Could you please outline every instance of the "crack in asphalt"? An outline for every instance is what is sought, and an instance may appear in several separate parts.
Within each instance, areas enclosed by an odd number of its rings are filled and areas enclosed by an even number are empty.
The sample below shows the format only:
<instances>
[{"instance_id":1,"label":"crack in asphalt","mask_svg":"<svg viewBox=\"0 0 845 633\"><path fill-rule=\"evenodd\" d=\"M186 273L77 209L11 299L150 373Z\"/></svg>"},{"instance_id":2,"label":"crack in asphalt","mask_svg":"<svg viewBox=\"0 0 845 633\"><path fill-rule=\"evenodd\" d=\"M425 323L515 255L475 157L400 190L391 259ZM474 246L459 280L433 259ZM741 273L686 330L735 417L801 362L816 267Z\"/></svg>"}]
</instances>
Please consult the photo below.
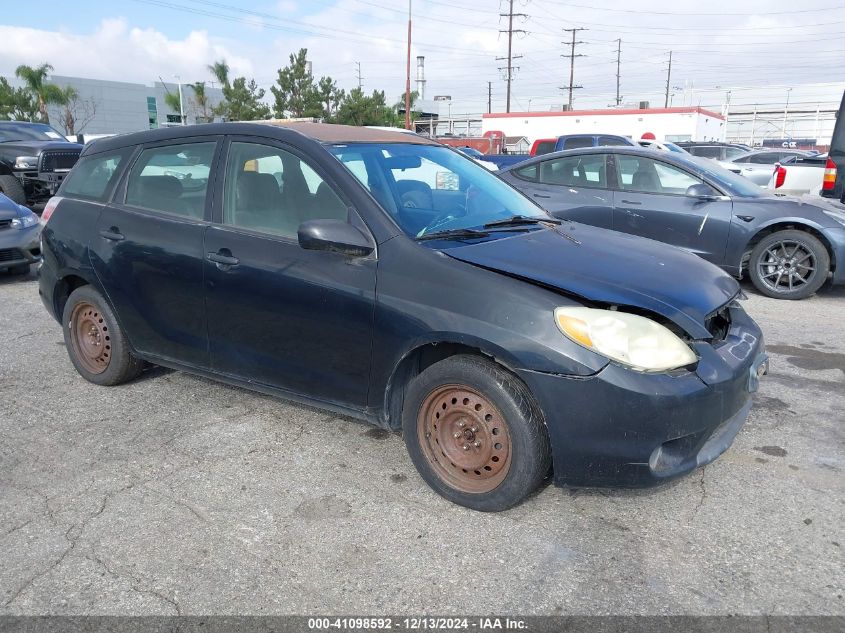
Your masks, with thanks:
<instances>
[{"instance_id":1,"label":"crack in asphalt","mask_svg":"<svg viewBox=\"0 0 845 633\"><path fill-rule=\"evenodd\" d=\"M100 566L110 575L116 578L128 581L130 589L139 594L144 595L144 594L153 596L173 607L177 615L182 615L181 608L175 598L171 598L156 590L144 588L142 585L142 579L133 575L126 573L121 573L113 569L102 559L94 552L90 556L86 555L86 559Z\"/></svg>"},{"instance_id":2,"label":"crack in asphalt","mask_svg":"<svg viewBox=\"0 0 845 633\"><path fill-rule=\"evenodd\" d=\"M702 507L707 497L707 491L705 483L705 473L707 466L707 464L701 468L701 474L698 482L701 492L699 500L693 511L693 520L696 518L699 511Z\"/></svg>"}]
</instances>

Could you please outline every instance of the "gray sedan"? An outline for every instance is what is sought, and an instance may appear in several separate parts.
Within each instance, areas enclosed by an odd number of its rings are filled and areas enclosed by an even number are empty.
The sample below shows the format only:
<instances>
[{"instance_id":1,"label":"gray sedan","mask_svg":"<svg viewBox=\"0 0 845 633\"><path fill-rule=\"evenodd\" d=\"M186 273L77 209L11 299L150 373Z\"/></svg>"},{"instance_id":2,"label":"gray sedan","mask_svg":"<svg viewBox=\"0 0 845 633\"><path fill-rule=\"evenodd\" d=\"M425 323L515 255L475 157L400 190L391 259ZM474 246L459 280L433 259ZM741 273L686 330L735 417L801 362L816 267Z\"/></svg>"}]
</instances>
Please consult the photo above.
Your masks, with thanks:
<instances>
[{"instance_id":1,"label":"gray sedan","mask_svg":"<svg viewBox=\"0 0 845 633\"><path fill-rule=\"evenodd\" d=\"M766 187L775 168L775 164L791 158L809 156L812 152L799 150L777 149L763 149L750 151L725 161L718 161L719 165L732 172L740 175L750 180L761 187Z\"/></svg>"},{"instance_id":2,"label":"gray sedan","mask_svg":"<svg viewBox=\"0 0 845 633\"><path fill-rule=\"evenodd\" d=\"M25 207L17 204L4 195L0 193L0 272L6 270L12 274L25 274L29 272L30 265L40 260L40 226L38 216Z\"/></svg>"},{"instance_id":3,"label":"gray sedan","mask_svg":"<svg viewBox=\"0 0 845 633\"><path fill-rule=\"evenodd\" d=\"M770 194L744 178L719 167L715 162L690 155L639 148L607 147L563 151L531 159L498 172L500 176L557 217L666 242L699 255L740 279L746 273L763 294L781 299L801 299L813 294L829 279L835 284L845 284L845 213Z\"/></svg>"}]
</instances>

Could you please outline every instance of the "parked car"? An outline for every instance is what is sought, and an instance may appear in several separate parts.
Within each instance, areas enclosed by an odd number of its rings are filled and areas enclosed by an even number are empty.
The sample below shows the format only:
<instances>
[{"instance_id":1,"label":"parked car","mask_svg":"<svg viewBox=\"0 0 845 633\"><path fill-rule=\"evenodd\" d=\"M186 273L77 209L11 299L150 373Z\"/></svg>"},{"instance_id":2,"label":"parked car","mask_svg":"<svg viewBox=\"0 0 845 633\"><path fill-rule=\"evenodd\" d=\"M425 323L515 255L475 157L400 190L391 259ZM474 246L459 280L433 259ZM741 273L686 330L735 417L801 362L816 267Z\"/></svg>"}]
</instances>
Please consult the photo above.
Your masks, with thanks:
<instances>
[{"instance_id":1,"label":"parked car","mask_svg":"<svg viewBox=\"0 0 845 633\"><path fill-rule=\"evenodd\" d=\"M773 173L776 164L792 158L809 156L816 153L799 150L779 149L760 149L747 152L724 161L718 161L720 166L732 172L742 176L762 187L767 187Z\"/></svg>"},{"instance_id":2,"label":"parked car","mask_svg":"<svg viewBox=\"0 0 845 633\"><path fill-rule=\"evenodd\" d=\"M758 290L769 297L800 300L815 293L829 277L834 284L845 283L845 215L789 198L776 197L742 177L721 168L714 162L688 155L637 148L593 148L559 153L533 159L499 174L505 180L540 203L555 216L666 242L696 253L739 279L747 273Z\"/></svg>"},{"instance_id":3,"label":"parked car","mask_svg":"<svg viewBox=\"0 0 845 633\"><path fill-rule=\"evenodd\" d=\"M747 418L759 376L767 369L762 332L737 301L743 297L736 281L716 267L679 249L584 225L561 223L486 169L435 141L394 132L319 124L224 123L153 130L92 143L46 209L39 291L46 309L61 323L70 359L83 378L100 385L116 385L140 375L144 360L325 408L401 432L416 468L432 488L449 500L482 511L502 510L524 500L551 472L556 484L637 486L661 482L712 461L729 446ZM178 178L146 170L174 154L210 169L206 188L184 190Z\"/></svg>"},{"instance_id":4,"label":"parked car","mask_svg":"<svg viewBox=\"0 0 845 633\"><path fill-rule=\"evenodd\" d=\"M836 170L832 160L827 154L818 154L810 156L791 157L775 165L766 187L779 195L804 196L819 196L823 190L825 175L832 169Z\"/></svg>"},{"instance_id":5,"label":"parked car","mask_svg":"<svg viewBox=\"0 0 845 633\"><path fill-rule=\"evenodd\" d=\"M674 143L670 142L662 142L650 139L642 139L637 142L639 146L650 149L662 150L663 151L670 151L680 153L688 153L686 150Z\"/></svg>"},{"instance_id":6,"label":"parked car","mask_svg":"<svg viewBox=\"0 0 845 633\"><path fill-rule=\"evenodd\" d=\"M838 113L832 137L830 149L828 154L830 159L826 165L823 180L823 185L821 193L823 197L835 199L839 203L845 204L845 92L844 92Z\"/></svg>"},{"instance_id":7,"label":"parked car","mask_svg":"<svg viewBox=\"0 0 845 633\"><path fill-rule=\"evenodd\" d=\"M719 161L724 161L729 160L751 150L750 146L744 144L734 143L710 142L702 142L685 141L681 142L676 142L678 146L695 156L713 159Z\"/></svg>"},{"instance_id":8,"label":"parked car","mask_svg":"<svg viewBox=\"0 0 845 633\"><path fill-rule=\"evenodd\" d=\"M456 150L472 159L480 165L491 171L495 171L499 169L499 166L494 162L487 160L486 155L474 148L467 146L457 147Z\"/></svg>"},{"instance_id":9,"label":"parked car","mask_svg":"<svg viewBox=\"0 0 845 633\"><path fill-rule=\"evenodd\" d=\"M623 146L636 146L630 138L618 135L608 134L571 134L550 138L536 139L532 145L529 156L536 156L558 151L589 147L622 145Z\"/></svg>"},{"instance_id":10,"label":"parked car","mask_svg":"<svg viewBox=\"0 0 845 633\"><path fill-rule=\"evenodd\" d=\"M37 262L40 258L40 250L39 237L41 229L38 216L29 209L16 203L4 195L0 193L0 270L13 274L28 274L31 264Z\"/></svg>"},{"instance_id":11,"label":"parked car","mask_svg":"<svg viewBox=\"0 0 845 633\"><path fill-rule=\"evenodd\" d=\"M0 192L20 204L33 206L44 202L55 193L62 180L77 161L83 146L77 143L70 142L56 130L46 124L15 121L0 121Z\"/></svg>"}]
</instances>

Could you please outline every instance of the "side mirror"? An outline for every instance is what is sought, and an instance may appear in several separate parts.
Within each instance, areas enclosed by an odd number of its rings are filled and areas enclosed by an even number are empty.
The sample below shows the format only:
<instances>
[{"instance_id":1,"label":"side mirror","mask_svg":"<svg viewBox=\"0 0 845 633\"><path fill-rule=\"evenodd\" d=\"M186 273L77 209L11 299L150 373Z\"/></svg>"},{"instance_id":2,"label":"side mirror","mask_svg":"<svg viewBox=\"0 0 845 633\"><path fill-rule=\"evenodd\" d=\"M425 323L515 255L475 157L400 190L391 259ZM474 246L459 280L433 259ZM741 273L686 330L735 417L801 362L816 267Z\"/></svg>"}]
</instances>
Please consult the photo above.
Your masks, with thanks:
<instances>
[{"instance_id":1,"label":"side mirror","mask_svg":"<svg viewBox=\"0 0 845 633\"><path fill-rule=\"evenodd\" d=\"M713 201L718 200L722 197L712 187L704 183L699 183L689 186L686 190L685 195L689 197L697 198L702 201Z\"/></svg>"},{"instance_id":2,"label":"side mirror","mask_svg":"<svg viewBox=\"0 0 845 633\"><path fill-rule=\"evenodd\" d=\"M303 222L299 227L297 235L299 244L303 249L328 251L356 257L362 257L370 254L374 249L374 245L369 237L365 235L358 229L345 221L332 219L320 219Z\"/></svg>"}]
</instances>

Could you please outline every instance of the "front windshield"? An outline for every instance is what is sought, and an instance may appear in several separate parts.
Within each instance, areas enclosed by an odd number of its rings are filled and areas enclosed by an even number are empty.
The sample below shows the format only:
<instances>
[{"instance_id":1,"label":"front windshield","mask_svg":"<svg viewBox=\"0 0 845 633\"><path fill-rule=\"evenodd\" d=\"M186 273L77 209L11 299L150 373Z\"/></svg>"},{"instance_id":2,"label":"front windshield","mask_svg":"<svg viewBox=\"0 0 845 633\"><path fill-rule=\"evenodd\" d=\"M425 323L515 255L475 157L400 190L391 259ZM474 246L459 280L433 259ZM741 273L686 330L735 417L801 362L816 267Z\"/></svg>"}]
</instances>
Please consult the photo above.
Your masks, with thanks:
<instances>
[{"instance_id":1,"label":"front windshield","mask_svg":"<svg viewBox=\"0 0 845 633\"><path fill-rule=\"evenodd\" d=\"M52 140L65 141L66 139L62 134L47 124L20 123L12 122L4 122L0 127L0 142L7 142L25 140L48 141Z\"/></svg>"},{"instance_id":2,"label":"front windshield","mask_svg":"<svg viewBox=\"0 0 845 633\"><path fill-rule=\"evenodd\" d=\"M732 172L722 167L711 159L698 157L691 155L686 155L682 158L695 170L714 181L731 196L744 197L761 197L766 195L766 191L750 180L738 174Z\"/></svg>"},{"instance_id":3,"label":"front windshield","mask_svg":"<svg viewBox=\"0 0 845 633\"><path fill-rule=\"evenodd\" d=\"M485 168L459 153L443 146L403 143L357 143L329 146L329 150L355 175L407 235L418 237L438 231L480 228L488 223L516 216L522 216L549 219L548 214Z\"/></svg>"}]
</instances>

